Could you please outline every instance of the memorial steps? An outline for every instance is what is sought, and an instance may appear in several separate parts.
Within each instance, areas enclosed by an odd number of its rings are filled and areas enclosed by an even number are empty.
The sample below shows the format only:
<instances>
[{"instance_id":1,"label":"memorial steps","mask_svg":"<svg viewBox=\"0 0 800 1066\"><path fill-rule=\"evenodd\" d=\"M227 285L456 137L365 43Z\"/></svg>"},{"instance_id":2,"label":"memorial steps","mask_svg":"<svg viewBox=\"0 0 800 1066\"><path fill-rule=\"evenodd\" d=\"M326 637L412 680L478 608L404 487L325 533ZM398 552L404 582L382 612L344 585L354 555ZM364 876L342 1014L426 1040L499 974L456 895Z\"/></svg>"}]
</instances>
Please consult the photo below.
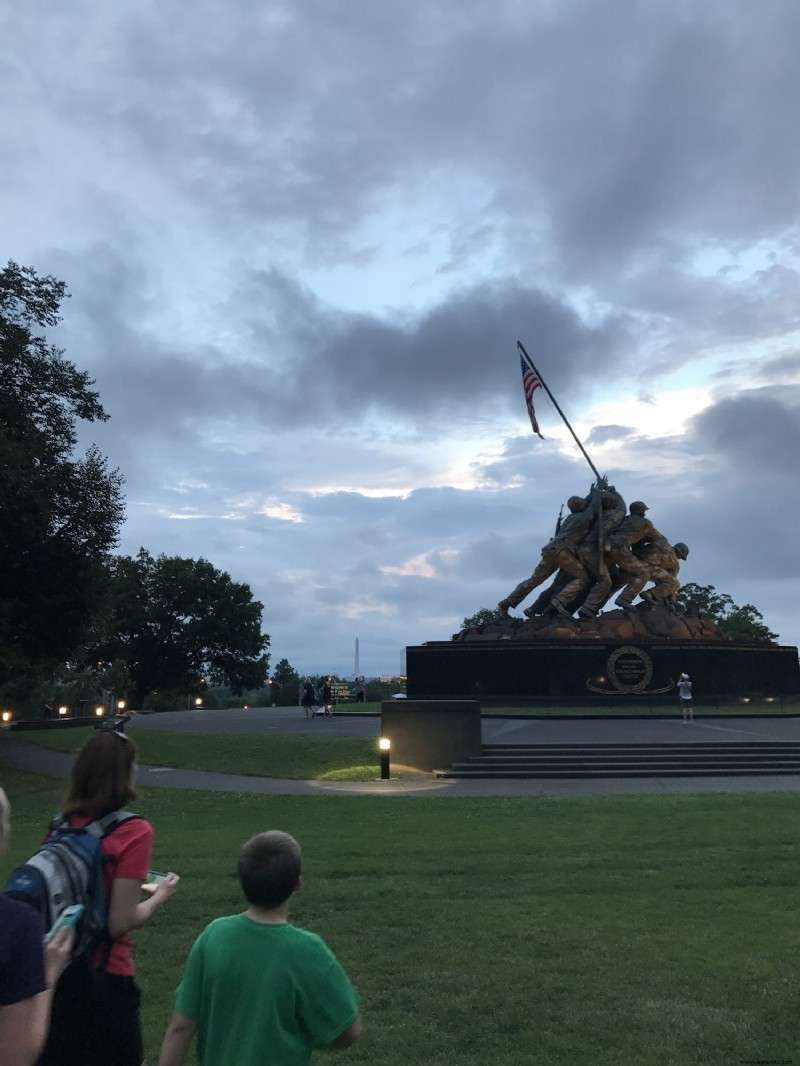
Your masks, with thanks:
<instances>
[{"instance_id":1,"label":"memorial steps","mask_svg":"<svg viewBox=\"0 0 800 1066\"><path fill-rule=\"evenodd\" d=\"M514 778L518 779L603 778L776 775L800 775L800 742L696 743L688 740L682 743L638 744L577 744L483 745L482 754L464 762L454 762L449 769L434 769L434 776L441 778L480 779ZM689 723L685 728L690 731L694 726Z\"/></svg>"}]
</instances>

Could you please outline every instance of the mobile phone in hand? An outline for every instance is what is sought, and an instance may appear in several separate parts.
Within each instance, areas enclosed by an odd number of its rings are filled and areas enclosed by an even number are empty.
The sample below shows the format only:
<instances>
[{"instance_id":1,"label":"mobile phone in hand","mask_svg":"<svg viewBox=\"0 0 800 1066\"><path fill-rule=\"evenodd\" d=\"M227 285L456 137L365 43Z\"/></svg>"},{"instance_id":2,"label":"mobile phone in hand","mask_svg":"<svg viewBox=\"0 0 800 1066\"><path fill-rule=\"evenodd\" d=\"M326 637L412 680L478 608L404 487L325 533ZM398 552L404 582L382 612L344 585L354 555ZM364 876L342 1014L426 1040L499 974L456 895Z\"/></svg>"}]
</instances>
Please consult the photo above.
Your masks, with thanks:
<instances>
[{"instance_id":1,"label":"mobile phone in hand","mask_svg":"<svg viewBox=\"0 0 800 1066\"><path fill-rule=\"evenodd\" d=\"M146 880L143 886L146 889L156 888L154 887L166 879L166 874L151 870L148 872Z\"/></svg>"},{"instance_id":2,"label":"mobile phone in hand","mask_svg":"<svg viewBox=\"0 0 800 1066\"><path fill-rule=\"evenodd\" d=\"M65 928L72 928L78 921L84 913L84 906L80 904L76 904L65 908L56 920L49 931L45 936L45 943L50 943L60 929Z\"/></svg>"}]
</instances>

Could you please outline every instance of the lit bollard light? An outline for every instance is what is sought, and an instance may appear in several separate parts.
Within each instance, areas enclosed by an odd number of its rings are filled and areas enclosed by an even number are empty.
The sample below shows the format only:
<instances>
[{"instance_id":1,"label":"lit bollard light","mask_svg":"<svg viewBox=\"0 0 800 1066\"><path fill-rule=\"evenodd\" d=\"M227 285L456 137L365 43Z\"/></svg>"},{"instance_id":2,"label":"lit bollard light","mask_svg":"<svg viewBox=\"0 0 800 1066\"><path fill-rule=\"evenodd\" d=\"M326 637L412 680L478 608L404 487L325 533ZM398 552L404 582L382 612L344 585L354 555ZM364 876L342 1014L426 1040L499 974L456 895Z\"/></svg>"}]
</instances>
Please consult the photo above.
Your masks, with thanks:
<instances>
[{"instance_id":1,"label":"lit bollard light","mask_svg":"<svg viewBox=\"0 0 800 1066\"><path fill-rule=\"evenodd\" d=\"M390 780L390 754L391 742L389 738L383 737L379 738L380 760L380 780Z\"/></svg>"}]
</instances>

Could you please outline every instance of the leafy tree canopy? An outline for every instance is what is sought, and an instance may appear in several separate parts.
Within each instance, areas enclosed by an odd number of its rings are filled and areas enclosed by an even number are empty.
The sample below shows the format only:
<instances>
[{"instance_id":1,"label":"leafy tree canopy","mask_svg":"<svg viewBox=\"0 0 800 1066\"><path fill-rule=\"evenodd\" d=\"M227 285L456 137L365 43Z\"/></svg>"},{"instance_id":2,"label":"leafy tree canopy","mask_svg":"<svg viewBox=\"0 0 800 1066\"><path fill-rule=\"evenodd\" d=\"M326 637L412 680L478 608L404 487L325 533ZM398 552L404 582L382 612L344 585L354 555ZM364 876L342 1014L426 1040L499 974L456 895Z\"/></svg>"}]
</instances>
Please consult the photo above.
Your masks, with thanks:
<instances>
[{"instance_id":1,"label":"leafy tree canopy","mask_svg":"<svg viewBox=\"0 0 800 1066\"><path fill-rule=\"evenodd\" d=\"M287 659L283 658L277 664L271 679L277 688L272 695L272 701L281 706L293 706L299 704L300 680L298 672L291 666Z\"/></svg>"},{"instance_id":2,"label":"leafy tree canopy","mask_svg":"<svg viewBox=\"0 0 800 1066\"><path fill-rule=\"evenodd\" d=\"M384 700L389 700L396 693L404 690L404 683L396 680L386 682L378 679L366 681L365 690L365 700L368 702L380 702Z\"/></svg>"},{"instance_id":3,"label":"leafy tree canopy","mask_svg":"<svg viewBox=\"0 0 800 1066\"><path fill-rule=\"evenodd\" d=\"M499 608L480 608L475 614L464 618L461 627L462 630L474 627L482 626L498 620L500 616Z\"/></svg>"},{"instance_id":4,"label":"leafy tree canopy","mask_svg":"<svg viewBox=\"0 0 800 1066\"><path fill-rule=\"evenodd\" d=\"M703 586L693 583L688 583L680 588L676 596L676 602L682 610L694 610L713 619L722 631L736 641L776 642L777 636L764 623L762 614L752 604L746 604L741 607L737 606L728 594L717 592L714 586Z\"/></svg>"},{"instance_id":5,"label":"leafy tree canopy","mask_svg":"<svg viewBox=\"0 0 800 1066\"><path fill-rule=\"evenodd\" d=\"M11 261L0 272L0 559L0 685L13 672L28 671L43 660L65 660L81 641L101 591L105 554L115 546L123 516L122 478L117 471L108 471L106 460L93 445L83 457L74 457L78 422L108 419L88 376L64 358L63 351L48 343L43 331L58 324L60 304L66 295L64 283L51 276L39 277L34 270Z\"/></svg>"},{"instance_id":6,"label":"leafy tree canopy","mask_svg":"<svg viewBox=\"0 0 800 1066\"><path fill-rule=\"evenodd\" d=\"M202 685L227 685L234 694L264 685L267 676L269 636L261 632L262 603L253 600L249 585L236 582L202 558L197 560L161 555L156 559L142 547L136 557L119 556L110 561L110 589L107 613L102 623L103 636L92 650L93 661L125 659L132 681L131 703L141 708L145 695L155 689L198 691Z\"/></svg>"}]
</instances>

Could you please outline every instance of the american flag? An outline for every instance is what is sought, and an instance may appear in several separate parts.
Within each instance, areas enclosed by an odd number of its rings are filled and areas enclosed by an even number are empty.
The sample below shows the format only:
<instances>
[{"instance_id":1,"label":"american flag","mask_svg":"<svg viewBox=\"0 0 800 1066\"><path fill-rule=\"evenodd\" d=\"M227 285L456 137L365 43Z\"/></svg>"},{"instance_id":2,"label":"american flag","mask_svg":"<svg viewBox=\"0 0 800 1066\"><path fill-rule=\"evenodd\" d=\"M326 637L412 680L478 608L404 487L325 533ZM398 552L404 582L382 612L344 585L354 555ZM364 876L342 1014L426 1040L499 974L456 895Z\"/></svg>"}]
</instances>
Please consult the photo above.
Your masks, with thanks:
<instances>
[{"instance_id":1,"label":"american flag","mask_svg":"<svg viewBox=\"0 0 800 1066\"><path fill-rule=\"evenodd\" d=\"M542 387L542 382L536 372L523 356L521 356L521 363L524 393L533 431L542 439L544 439L540 431L536 417L533 402L533 397L536 390Z\"/></svg>"}]
</instances>

